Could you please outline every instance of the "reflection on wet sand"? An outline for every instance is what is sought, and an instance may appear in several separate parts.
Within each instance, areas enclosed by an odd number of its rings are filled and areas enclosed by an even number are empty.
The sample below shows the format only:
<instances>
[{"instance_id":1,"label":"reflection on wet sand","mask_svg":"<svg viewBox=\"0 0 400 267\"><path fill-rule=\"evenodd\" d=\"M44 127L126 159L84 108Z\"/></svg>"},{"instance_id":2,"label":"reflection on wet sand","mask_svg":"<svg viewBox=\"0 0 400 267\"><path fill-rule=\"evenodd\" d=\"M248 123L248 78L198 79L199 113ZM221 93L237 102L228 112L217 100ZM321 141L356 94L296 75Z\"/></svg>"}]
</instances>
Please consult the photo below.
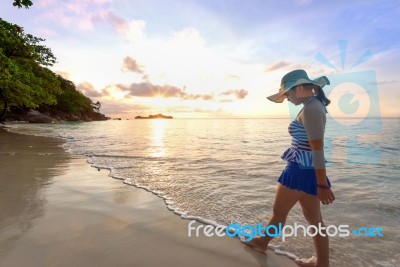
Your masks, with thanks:
<instances>
[{"instance_id":1,"label":"reflection on wet sand","mask_svg":"<svg viewBox=\"0 0 400 267\"><path fill-rule=\"evenodd\" d=\"M113 199L114 203L119 204L125 204L138 201L141 199L138 199L138 195L133 192L129 186L121 186L119 187L114 189L112 192Z\"/></svg>"},{"instance_id":2,"label":"reflection on wet sand","mask_svg":"<svg viewBox=\"0 0 400 267\"><path fill-rule=\"evenodd\" d=\"M46 208L46 200L43 193L47 186L52 183L51 177L62 174L63 168L69 161L68 156L60 146L61 140L40 137L11 134L0 128L0 257L4 256L13 246L16 241L34 225L34 220L44 215Z\"/></svg>"}]
</instances>

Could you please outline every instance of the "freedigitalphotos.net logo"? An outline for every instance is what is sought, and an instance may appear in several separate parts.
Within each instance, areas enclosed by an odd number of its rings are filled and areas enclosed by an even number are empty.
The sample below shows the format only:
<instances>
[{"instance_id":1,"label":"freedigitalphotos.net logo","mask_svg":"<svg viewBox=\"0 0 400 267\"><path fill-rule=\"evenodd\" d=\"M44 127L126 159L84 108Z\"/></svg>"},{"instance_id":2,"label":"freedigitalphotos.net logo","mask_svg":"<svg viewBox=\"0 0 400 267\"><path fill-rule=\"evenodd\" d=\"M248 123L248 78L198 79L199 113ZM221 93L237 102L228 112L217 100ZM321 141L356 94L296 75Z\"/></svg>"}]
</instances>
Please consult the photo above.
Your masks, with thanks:
<instances>
[{"instance_id":1,"label":"freedigitalphotos.net logo","mask_svg":"<svg viewBox=\"0 0 400 267\"><path fill-rule=\"evenodd\" d=\"M323 90L331 102L328 108L327 118L329 122L329 130L325 139L327 149L325 154L332 154L332 142L337 138L345 139L348 145L345 145L347 162L359 164L376 164L380 162L381 156L380 151L371 144L365 144L362 139L365 134L378 134L381 130L381 119L376 74L375 70L354 71L354 69L370 59L373 55L371 51L367 50L352 64L348 68L346 63L348 42L342 39L339 44L341 67L336 66L321 53L317 53L316 58L322 64L336 72L336 74L326 75L330 81L330 85L325 86ZM289 104L290 115L292 119L296 118L300 107ZM325 155L330 159L333 155Z\"/></svg>"},{"instance_id":2,"label":"freedigitalphotos.net logo","mask_svg":"<svg viewBox=\"0 0 400 267\"><path fill-rule=\"evenodd\" d=\"M236 236L240 238L244 237L247 242L258 236L264 237L266 236L282 238L283 243L287 237L307 236L312 237L317 235L333 237L337 236L342 237L356 236L375 237L383 237L383 229L380 227L359 227L349 231L349 225L338 225L340 226L332 225L324 226L319 223L318 226L312 225L305 226L301 224L296 223L293 225L283 225L280 223L277 225L273 225L263 226L260 222L254 225L246 224L234 223L227 226L219 225L215 227L211 225L196 224L197 220L191 220L188 224L188 236L190 237L194 236L199 237L201 233L207 237L217 236L222 237L226 235L232 237Z\"/></svg>"}]
</instances>

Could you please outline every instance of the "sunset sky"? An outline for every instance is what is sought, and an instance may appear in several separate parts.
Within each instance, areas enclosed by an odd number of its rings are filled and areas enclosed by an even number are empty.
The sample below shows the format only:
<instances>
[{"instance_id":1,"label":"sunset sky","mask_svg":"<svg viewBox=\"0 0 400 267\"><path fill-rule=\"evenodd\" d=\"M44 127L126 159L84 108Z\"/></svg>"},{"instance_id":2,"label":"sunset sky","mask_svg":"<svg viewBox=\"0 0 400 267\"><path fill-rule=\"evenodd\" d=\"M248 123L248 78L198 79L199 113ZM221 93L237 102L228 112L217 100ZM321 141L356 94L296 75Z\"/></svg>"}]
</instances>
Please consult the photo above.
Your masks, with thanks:
<instances>
[{"instance_id":1,"label":"sunset sky","mask_svg":"<svg viewBox=\"0 0 400 267\"><path fill-rule=\"evenodd\" d=\"M287 101L280 105L267 101L265 97L276 92L279 87L281 77L290 70L304 68L313 79L323 75L341 84L325 88L333 100L330 112L334 116L365 116L371 106L378 107L373 116L400 116L400 22L400 6L398 1L377 0L341 1L292 0L286 1L254 0L181 0L34 0L31 9L19 9L12 6L12 0L2 0L0 4L0 16L6 20L24 27L25 32L47 39L45 44L50 47L59 61L51 69L75 83L78 89L94 100L102 103L102 112L113 117L132 118L137 115L161 113L179 118L253 118L288 117L289 109ZM343 105L358 107L358 111L342 112ZM353 96L346 99L341 97L347 94Z\"/></svg>"}]
</instances>

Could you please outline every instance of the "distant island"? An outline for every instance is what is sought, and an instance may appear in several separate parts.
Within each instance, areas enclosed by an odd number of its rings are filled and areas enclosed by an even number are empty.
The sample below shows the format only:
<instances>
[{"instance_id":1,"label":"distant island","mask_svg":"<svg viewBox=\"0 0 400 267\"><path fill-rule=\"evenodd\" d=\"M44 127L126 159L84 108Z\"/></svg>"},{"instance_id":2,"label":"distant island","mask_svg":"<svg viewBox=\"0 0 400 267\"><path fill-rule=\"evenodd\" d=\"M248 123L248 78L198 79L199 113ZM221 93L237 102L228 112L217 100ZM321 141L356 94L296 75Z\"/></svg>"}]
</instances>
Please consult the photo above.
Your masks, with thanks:
<instances>
[{"instance_id":1,"label":"distant island","mask_svg":"<svg viewBox=\"0 0 400 267\"><path fill-rule=\"evenodd\" d=\"M162 114L159 114L155 115L149 115L148 117L136 116L135 119L173 119L173 117L171 116L166 116Z\"/></svg>"}]
</instances>

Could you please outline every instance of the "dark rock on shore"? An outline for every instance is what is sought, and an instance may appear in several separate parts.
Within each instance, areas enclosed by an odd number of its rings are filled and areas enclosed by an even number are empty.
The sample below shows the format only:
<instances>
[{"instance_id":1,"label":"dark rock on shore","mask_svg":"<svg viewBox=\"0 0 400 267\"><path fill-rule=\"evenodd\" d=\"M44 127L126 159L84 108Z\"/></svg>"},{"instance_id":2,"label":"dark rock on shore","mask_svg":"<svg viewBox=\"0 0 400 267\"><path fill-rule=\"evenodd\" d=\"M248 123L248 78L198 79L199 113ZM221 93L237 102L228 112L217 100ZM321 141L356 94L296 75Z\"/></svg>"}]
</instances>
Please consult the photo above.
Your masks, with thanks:
<instances>
[{"instance_id":1,"label":"dark rock on shore","mask_svg":"<svg viewBox=\"0 0 400 267\"><path fill-rule=\"evenodd\" d=\"M32 109L27 112L15 112L7 114L6 121L27 121L30 123L59 123L65 121L85 121L83 122L98 121L108 120L112 118L107 117L103 114L95 112L88 114L69 114L64 112L58 111L52 112L41 112L37 110L32 110Z\"/></svg>"},{"instance_id":2,"label":"dark rock on shore","mask_svg":"<svg viewBox=\"0 0 400 267\"><path fill-rule=\"evenodd\" d=\"M57 121L57 120L45 114L43 114L35 110L32 110L28 112L28 119L29 123L53 123Z\"/></svg>"}]
</instances>

